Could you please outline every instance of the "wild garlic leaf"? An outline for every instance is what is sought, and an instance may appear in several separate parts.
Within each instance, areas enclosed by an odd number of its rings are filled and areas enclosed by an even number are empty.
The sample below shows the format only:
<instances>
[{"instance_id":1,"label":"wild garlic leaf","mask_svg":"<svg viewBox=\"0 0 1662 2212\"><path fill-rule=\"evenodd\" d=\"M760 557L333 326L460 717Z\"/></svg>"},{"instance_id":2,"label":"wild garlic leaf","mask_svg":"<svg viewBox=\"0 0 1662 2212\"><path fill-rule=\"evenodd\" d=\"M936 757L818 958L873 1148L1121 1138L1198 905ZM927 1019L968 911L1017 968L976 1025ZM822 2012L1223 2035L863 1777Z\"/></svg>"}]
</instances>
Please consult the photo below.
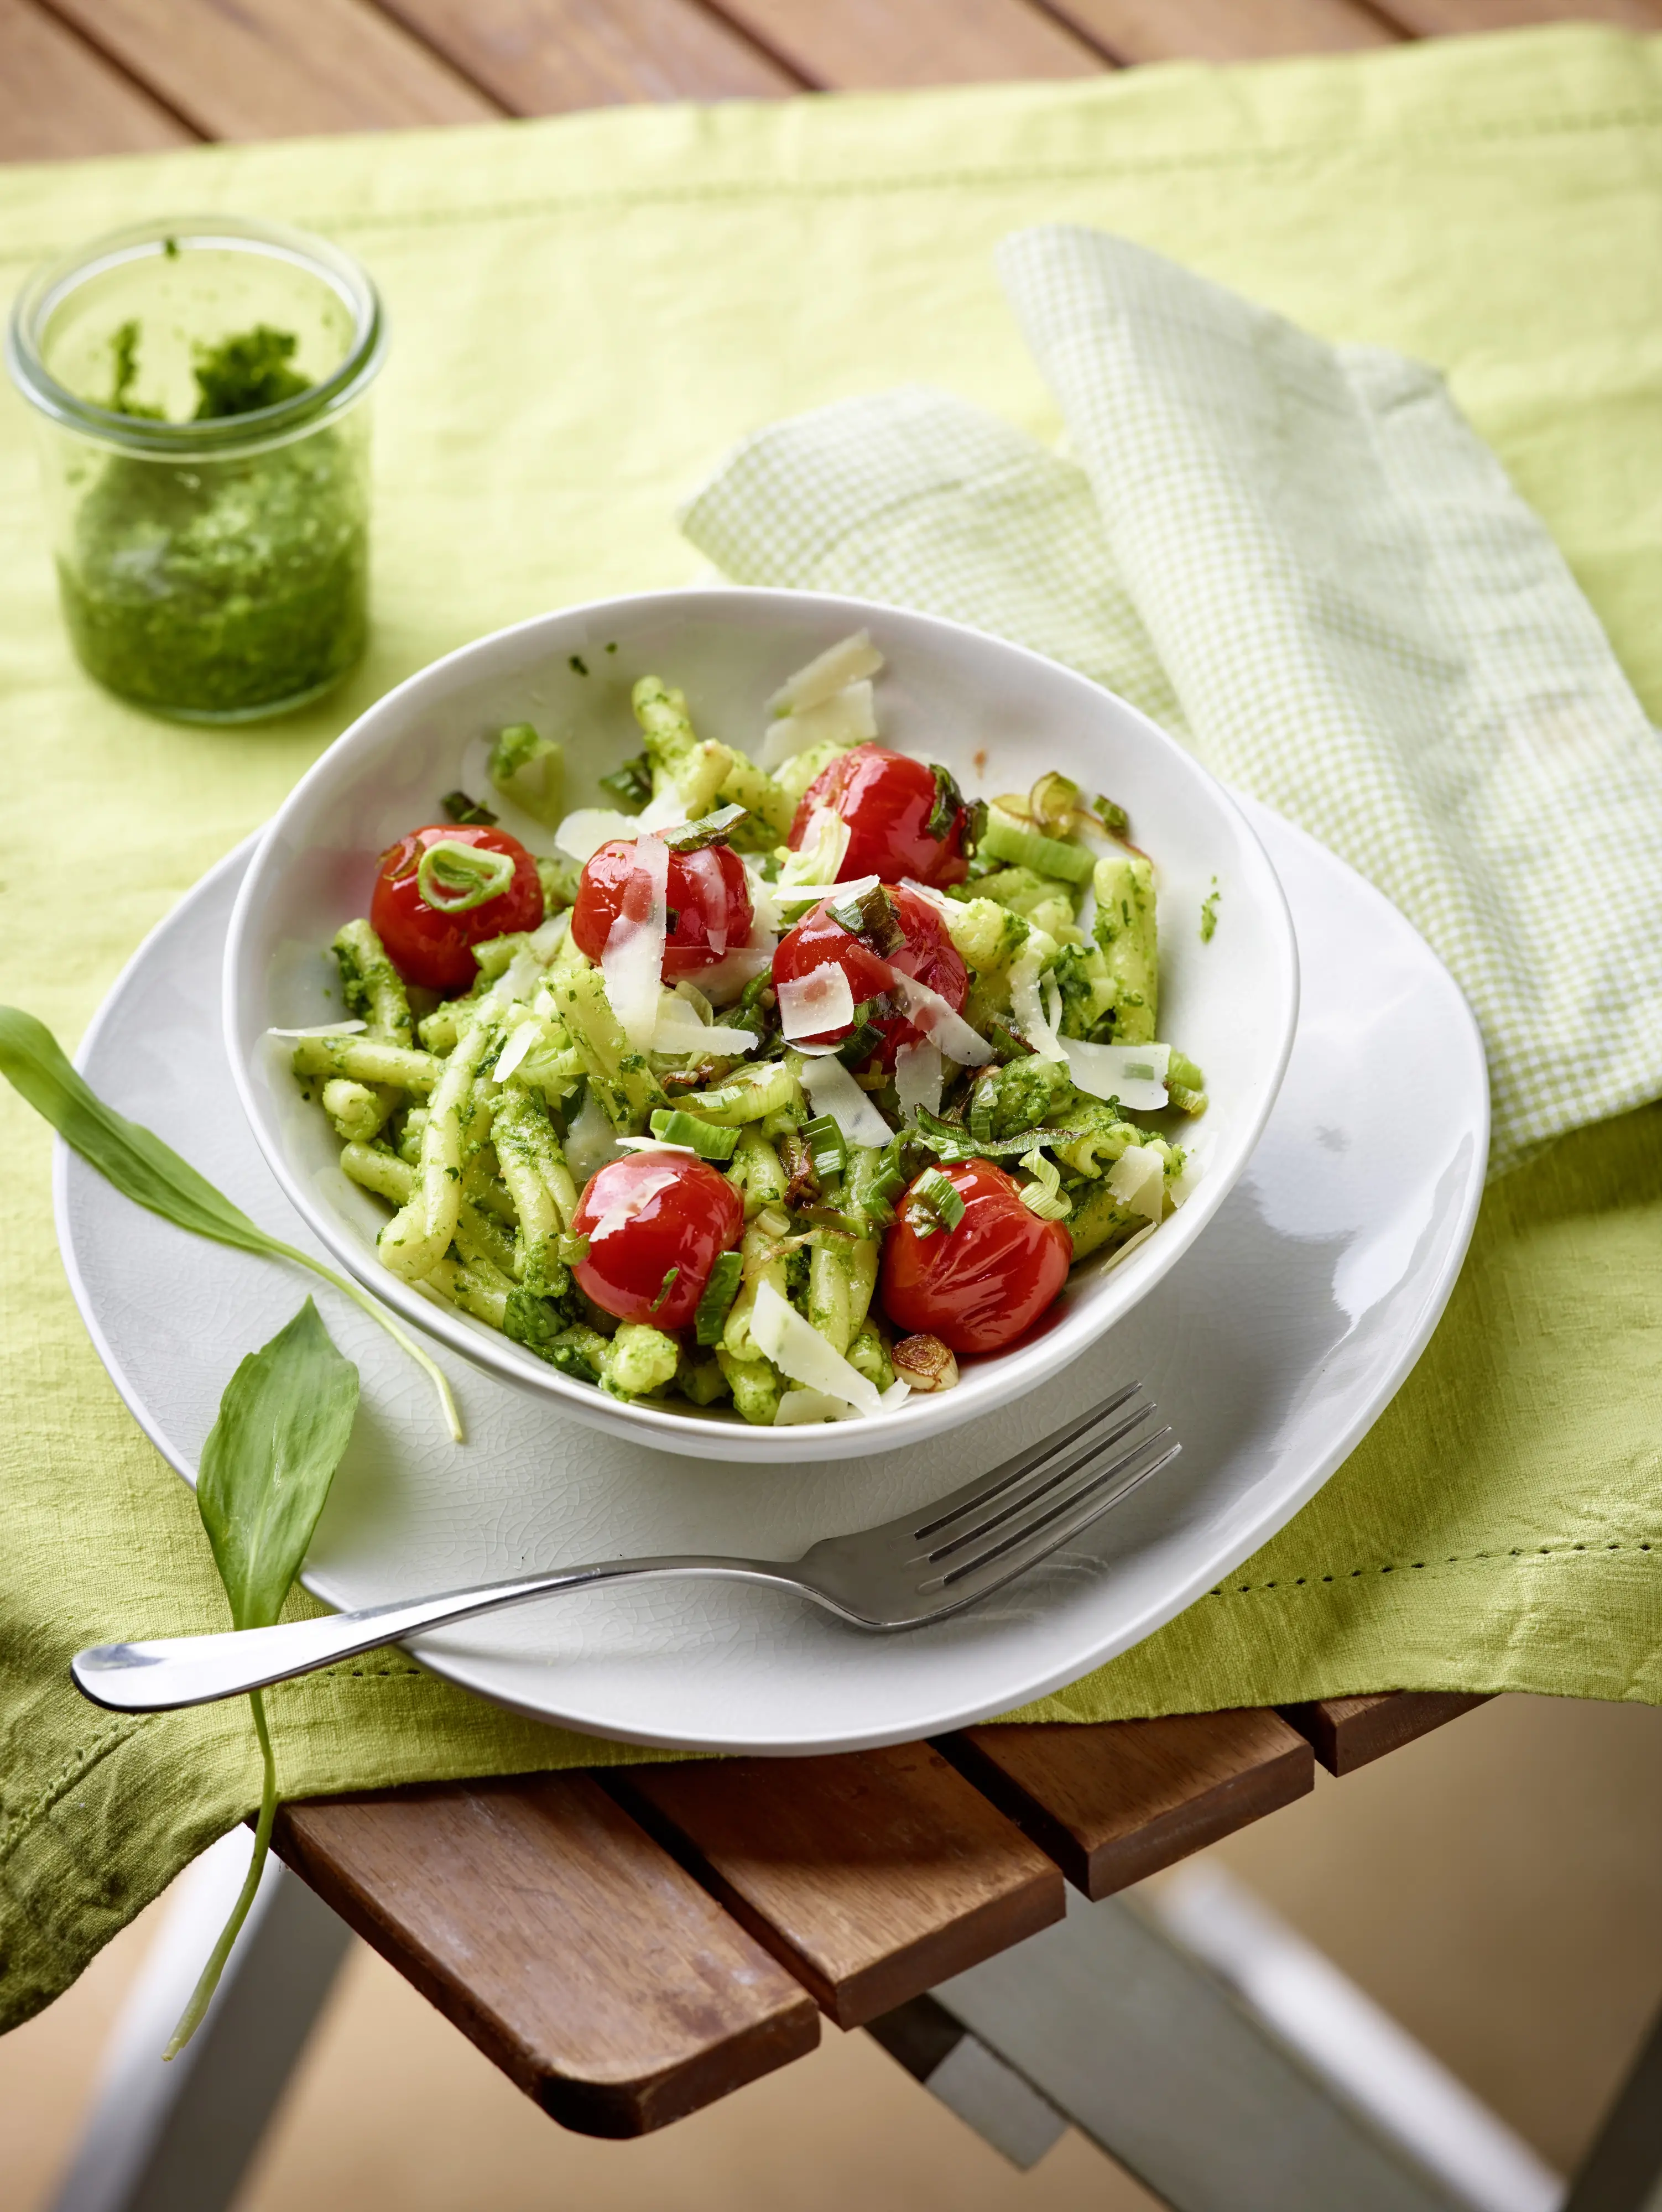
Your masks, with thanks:
<instances>
[{"instance_id":1,"label":"wild garlic leaf","mask_svg":"<svg viewBox=\"0 0 1662 2212\"><path fill-rule=\"evenodd\" d=\"M265 1346L245 1357L225 1389L216 1421L203 1446L197 1492L198 1507L238 1630L273 1625L301 1563L351 1430L359 1390L358 1370L333 1345L310 1297L297 1314Z\"/></svg>"},{"instance_id":2,"label":"wild garlic leaf","mask_svg":"<svg viewBox=\"0 0 1662 2212\"><path fill-rule=\"evenodd\" d=\"M154 1133L121 1115L102 1101L69 1062L52 1035L38 1019L14 1007L0 1006L0 1073L82 1158L125 1196L183 1229L253 1253L284 1258L308 1269L344 1293L374 1320L427 1374L435 1388L452 1437L460 1443L463 1431L448 1382L442 1371L375 1299L355 1283L295 1247L269 1236Z\"/></svg>"}]
</instances>

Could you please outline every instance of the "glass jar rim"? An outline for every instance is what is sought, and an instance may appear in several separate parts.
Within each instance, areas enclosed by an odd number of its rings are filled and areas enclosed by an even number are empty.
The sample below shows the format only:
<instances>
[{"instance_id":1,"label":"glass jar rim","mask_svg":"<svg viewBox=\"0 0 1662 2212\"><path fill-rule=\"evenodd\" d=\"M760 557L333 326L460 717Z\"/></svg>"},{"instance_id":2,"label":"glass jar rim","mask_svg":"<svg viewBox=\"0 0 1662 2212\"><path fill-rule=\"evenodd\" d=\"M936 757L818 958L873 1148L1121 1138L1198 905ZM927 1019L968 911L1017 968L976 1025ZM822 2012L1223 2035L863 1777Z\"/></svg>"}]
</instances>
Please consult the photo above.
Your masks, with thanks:
<instances>
[{"instance_id":1,"label":"glass jar rim","mask_svg":"<svg viewBox=\"0 0 1662 2212\"><path fill-rule=\"evenodd\" d=\"M359 261L325 239L295 228L231 215L203 215L149 222L104 234L33 271L13 305L6 335L6 366L22 395L44 414L66 428L131 453L180 459L233 451L240 454L288 441L353 404L378 372L387 352L387 322L379 292ZM305 266L341 299L353 317L353 339L344 358L331 375L275 404L239 415L175 422L126 415L84 399L58 381L46 368L41 344L52 314L81 283L124 261L211 246L271 253Z\"/></svg>"}]
</instances>

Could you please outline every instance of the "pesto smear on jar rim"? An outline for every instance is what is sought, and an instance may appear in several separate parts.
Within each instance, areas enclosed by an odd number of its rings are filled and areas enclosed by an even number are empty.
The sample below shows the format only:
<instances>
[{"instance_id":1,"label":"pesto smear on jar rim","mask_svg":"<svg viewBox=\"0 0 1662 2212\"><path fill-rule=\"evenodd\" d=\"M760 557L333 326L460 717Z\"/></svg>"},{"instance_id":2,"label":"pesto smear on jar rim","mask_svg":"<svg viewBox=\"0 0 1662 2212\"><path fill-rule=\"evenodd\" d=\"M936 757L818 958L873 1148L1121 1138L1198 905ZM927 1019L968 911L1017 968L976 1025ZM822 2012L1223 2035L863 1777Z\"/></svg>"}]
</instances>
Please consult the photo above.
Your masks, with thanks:
<instances>
[{"instance_id":1,"label":"pesto smear on jar rim","mask_svg":"<svg viewBox=\"0 0 1662 2212\"><path fill-rule=\"evenodd\" d=\"M153 711L186 720L236 722L284 711L331 687L360 659L368 634L368 436L363 398L385 352L385 325L373 285L357 264L320 239L217 216L119 234L36 276L15 309L8 342L9 368L39 412L62 601L71 641L85 668L109 690Z\"/></svg>"}]
</instances>

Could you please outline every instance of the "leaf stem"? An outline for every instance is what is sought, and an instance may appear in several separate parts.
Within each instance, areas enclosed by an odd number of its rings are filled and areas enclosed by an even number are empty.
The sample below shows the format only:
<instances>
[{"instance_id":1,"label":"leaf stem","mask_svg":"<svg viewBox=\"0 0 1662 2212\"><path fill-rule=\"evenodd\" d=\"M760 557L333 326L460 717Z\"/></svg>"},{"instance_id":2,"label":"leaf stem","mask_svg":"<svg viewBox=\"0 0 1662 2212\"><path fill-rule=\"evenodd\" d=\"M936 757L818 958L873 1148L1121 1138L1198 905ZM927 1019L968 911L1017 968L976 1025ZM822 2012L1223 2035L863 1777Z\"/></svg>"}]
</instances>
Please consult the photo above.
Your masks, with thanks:
<instances>
[{"instance_id":1,"label":"leaf stem","mask_svg":"<svg viewBox=\"0 0 1662 2212\"><path fill-rule=\"evenodd\" d=\"M460 1443L465 1440L463 1428L448 1379L434 1359L429 1356L376 1299L352 1280L296 1248L272 1239L271 1249L304 1266L342 1291L382 1327L388 1334L429 1377L435 1386L453 1441Z\"/></svg>"},{"instance_id":2,"label":"leaf stem","mask_svg":"<svg viewBox=\"0 0 1662 2212\"><path fill-rule=\"evenodd\" d=\"M241 1890L162 2057L170 2061L190 2040L209 2008L228 1957L256 1896L266 1862L277 1804L277 1780L275 1761L260 1690L249 1692L249 1701L264 1761L263 1789L252 1858Z\"/></svg>"}]
</instances>

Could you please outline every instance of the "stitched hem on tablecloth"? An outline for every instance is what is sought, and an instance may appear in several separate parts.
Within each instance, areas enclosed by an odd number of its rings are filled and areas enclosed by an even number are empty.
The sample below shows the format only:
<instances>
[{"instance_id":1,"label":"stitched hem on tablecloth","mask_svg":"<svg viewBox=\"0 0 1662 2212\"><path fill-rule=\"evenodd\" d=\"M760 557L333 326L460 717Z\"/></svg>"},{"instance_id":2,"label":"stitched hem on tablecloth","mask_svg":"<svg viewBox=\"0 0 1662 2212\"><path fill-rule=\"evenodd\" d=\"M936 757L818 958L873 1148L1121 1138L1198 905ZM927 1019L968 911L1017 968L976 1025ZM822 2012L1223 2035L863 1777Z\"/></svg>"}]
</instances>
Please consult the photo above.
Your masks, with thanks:
<instances>
[{"instance_id":1,"label":"stitched hem on tablecloth","mask_svg":"<svg viewBox=\"0 0 1662 2212\"><path fill-rule=\"evenodd\" d=\"M1363 1577L1476 1564L1502 1564L1516 1559L1632 1551L1647 1553L1662 1549L1662 1537L1647 1540L1583 1541L1567 1540L1552 1544L1511 1547L1502 1552L1479 1551L1465 1554L1451 1554L1441 1559L1410 1559L1325 1571L1279 1577L1254 1583L1226 1583L1213 1587L1206 1595L1216 1597L1334 1584Z\"/></svg>"}]
</instances>

